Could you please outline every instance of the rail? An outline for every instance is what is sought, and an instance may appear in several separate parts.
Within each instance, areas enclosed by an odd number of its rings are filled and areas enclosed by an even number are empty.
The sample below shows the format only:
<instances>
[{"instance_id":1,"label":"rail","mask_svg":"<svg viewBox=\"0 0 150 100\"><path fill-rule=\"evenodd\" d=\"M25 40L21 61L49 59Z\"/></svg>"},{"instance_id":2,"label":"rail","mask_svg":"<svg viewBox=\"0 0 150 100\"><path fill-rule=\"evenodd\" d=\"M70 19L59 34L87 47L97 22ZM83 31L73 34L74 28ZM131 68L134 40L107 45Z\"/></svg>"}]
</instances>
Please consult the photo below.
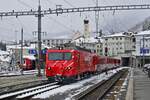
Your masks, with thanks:
<instances>
[{"instance_id":1,"label":"rail","mask_svg":"<svg viewBox=\"0 0 150 100\"><path fill-rule=\"evenodd\" d=\"M98 83L95 85L80 93L74 96L72 99L77 100L100 100L111 88L119 79L127 70L123 70L119 71L119 72L115 74L107 80L104 80L99 83Z\"/></svg>"},{"instance_id":2,"label":"rail","mask_svg":"<svg viewBox=\"0 0 150 100\"><path fill-rule=\"evenodd\" d=\"M1 95L0 96L0 100L2 99L5 100L14 100L14 98L18 97L18 99L22 98L21 99L32 97L31 96L45 92L55 88L60 87L60 85L56 85L59 83L55 82L53 83L48 84L41 86L33 87L31 88L22 90L9 93ZM27 96L22 96L25 95Z\"/></svg>"}]
</instances>

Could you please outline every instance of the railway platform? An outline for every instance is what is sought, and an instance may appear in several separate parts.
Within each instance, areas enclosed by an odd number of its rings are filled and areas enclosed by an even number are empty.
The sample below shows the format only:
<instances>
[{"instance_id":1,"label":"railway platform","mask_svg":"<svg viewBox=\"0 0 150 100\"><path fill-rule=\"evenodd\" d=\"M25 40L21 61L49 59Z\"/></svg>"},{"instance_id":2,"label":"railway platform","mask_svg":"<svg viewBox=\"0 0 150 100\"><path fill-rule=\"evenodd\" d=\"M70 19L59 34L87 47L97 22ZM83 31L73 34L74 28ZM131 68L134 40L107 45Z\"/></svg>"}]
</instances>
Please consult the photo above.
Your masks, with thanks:
<instances>
[{"instance_id":1,"label":"railway platform","mask_svg":"<svg viewBox=\"0 0 150 100\"><path fill-rule=\"evenodd\" d=\"M142 69L138 68L132 68L130 77L129 81L128 90L126 97L126 100L150 100L150 77L149 79L147 73L142 71Z\"/></svg>"}]
</instances>

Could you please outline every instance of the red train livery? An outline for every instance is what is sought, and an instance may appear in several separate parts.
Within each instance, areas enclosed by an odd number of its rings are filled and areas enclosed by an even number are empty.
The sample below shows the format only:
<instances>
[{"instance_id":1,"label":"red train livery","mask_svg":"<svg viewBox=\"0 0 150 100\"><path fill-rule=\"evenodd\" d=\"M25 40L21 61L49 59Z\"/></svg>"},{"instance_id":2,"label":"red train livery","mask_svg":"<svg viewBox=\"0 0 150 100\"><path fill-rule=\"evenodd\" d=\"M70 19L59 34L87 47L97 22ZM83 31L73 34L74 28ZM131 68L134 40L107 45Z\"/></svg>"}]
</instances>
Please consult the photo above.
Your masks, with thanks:
<instances>
[{"instance_id":1,"label":"red train livery","mask_svg":"<svg viewBox=\"0 0 150 100\"><path fill-rule=\"evenodd\" d=\"M23 61L23 70L31 70L35 69L36 65L35 67L35 57L32 55L28 56L24 56L23 59L24 63Z\"/></svg>"},{"instance_id":2,"label":"red train livery","mask_svg":"<svg viewBox=\"0 0 150 100\"><path fill-rule=\"evenodd\" d=\"M114 68L119 66L120 62L120 60L119 59L109 58L111 57L98 56L98 55L87 50L77 49L72 49L56 50L52 49L54 50L47 50L46 59L46 65L45 69L46 77L51 80L51 79L55 79L57 81L61 81L67 79L76 79L80 78L80 77L88 74L92 74L96 72L100 72L105 70L108 69Z\"/></svg>"}]
</instances>

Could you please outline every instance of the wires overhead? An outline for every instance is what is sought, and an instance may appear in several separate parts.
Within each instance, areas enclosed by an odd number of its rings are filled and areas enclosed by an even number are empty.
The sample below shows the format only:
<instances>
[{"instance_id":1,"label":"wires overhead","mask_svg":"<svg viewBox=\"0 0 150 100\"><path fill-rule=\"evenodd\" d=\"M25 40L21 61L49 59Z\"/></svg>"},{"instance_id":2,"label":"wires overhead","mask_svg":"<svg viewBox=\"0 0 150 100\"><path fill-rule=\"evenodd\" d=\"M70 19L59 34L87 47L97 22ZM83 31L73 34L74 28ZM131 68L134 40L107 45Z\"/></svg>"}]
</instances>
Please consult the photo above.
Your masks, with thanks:
<instances>
[{"instance_id":1,"label":"wires overhead","mask_svg":"<svg viewBox=\"0 0 150 100\"><path fill-rule=\"evenodd\" d=\"M60 25L67 29L68 29L72 32L73 32L75 31L71 29L71 28L60 22L54 18L50 16L49 16L51 20L52 20L57 23L59 24L57 25Z\"/></svg>"},{"instance_id":2,"label":"wires overhead","mask_svg":"<svg viewBox=\"0 0 150 100\"><path fill-rule=\"evenodd\" d=\"M54 18L50 16L48 17L56 23L59 23L57 24L65 28L71 30L69 31L74 32L74 30L73 30L65 24L62 23ZM54 5L58 5L56 3L49 1L51 0L48 0L46 1L50 3L48 4L52 4L53 3ZM71 6L73 6L73 5L65 0L65 2Z\"/></svg>"},{"instance_id":3,"label":"wires overhead","mask_svg":"<svg viewBox=\"0 0 150 100\"><path fill-rule=\"evenodd\" d=\"M95 0L94 0L92 0L95 6L96 2Z\"/></svg>"},{"instance_id":4,"label":"wires overhead","mask_svg":"<svg viewBox=\"0 0 150 100\"><path fill-rule=\"evenodd\" d=\"M20 0L17 0L18 2L27 7L30 8L35 9L33 7L24 2Z\"/></svg>"},{"instance_id":5,"label":"wires overhead","mask_svg":"<svg viewBox=\"0 0 150 100\"><path fill-rule=\"evenodd\" d=\"M17 20L22 28L26 28L24 29L29 30L27 28L19 18L17 18Z\"/></svg>"},{"instance_id":6,"label":"wires overhead","mask_svg":"<svg viewBox=\"0 0 150 100\"><path fill-rule=\"evenodd\" d=\"M54 4L56 7L57 4L49 0L45 0L50 4Z\"/></svg>"},{"instance_id":7,"label":"wires overhead","mask_svg":"<svg viewBox=\"0 0 150 100\"><path fill-rule=\"evenodd\" d=\"M66 0L63 0L63 1L72 7L76 7L75 6Z\"/></svg>"}]
</instances>

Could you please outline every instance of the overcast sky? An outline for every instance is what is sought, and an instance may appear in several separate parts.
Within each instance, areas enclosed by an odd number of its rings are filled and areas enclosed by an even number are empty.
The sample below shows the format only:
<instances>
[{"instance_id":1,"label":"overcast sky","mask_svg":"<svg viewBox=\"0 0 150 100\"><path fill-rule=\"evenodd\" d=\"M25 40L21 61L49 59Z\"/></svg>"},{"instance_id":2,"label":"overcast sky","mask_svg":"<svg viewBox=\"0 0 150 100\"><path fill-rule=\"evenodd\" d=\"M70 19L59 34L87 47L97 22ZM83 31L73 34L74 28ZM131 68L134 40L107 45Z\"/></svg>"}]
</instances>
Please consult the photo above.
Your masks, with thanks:
<instances>
[{"instance_id":1,"label":"overcast sky","mask_svg":"<svg viewBox=\"0 0 150 100\"><path fill-rule=\"evenodd\" d=\"M95 30L95 19L94 12L85 12L83 13L73 13L58 15L60 16L54 15L47 15L42 18L42 30L43 32L47 32L47 36L43 37L44 38L65 37L70 36L74 33L73 32L78 30L83 33L83 21L87 16L87 20L88 18L90 22L90 29L93 33ZM126 31L133 26L138 23L142 21L146 18L150 16L150 10L135 10L131 11L114 11L116 12L110 11L100 12L100 15L99 28L109 32L114 31ZM17 18L13 17L3 17L0 21L0 40L6 40L11 41L16 39L19 40L20 38L20 32L22 26L24 30L24 36L26 39L33 38L32 32L37 30L37 18L34 16L22 16ZM14 10L17 11L21 11L33 9L33 10L37 10L38 6L38 0L0 0L0 12L6 12ZM78 7L96 6L95 5L95 0L41 0L41 3L42 9L50 9L48 8L55 9L57 5L62 5L63 8ZM113 5L136 4L150 4L150 0L99 0L99 4L100 6ZM15 36L17 33L17 37Z\"/></svg>"}]
</instances>

